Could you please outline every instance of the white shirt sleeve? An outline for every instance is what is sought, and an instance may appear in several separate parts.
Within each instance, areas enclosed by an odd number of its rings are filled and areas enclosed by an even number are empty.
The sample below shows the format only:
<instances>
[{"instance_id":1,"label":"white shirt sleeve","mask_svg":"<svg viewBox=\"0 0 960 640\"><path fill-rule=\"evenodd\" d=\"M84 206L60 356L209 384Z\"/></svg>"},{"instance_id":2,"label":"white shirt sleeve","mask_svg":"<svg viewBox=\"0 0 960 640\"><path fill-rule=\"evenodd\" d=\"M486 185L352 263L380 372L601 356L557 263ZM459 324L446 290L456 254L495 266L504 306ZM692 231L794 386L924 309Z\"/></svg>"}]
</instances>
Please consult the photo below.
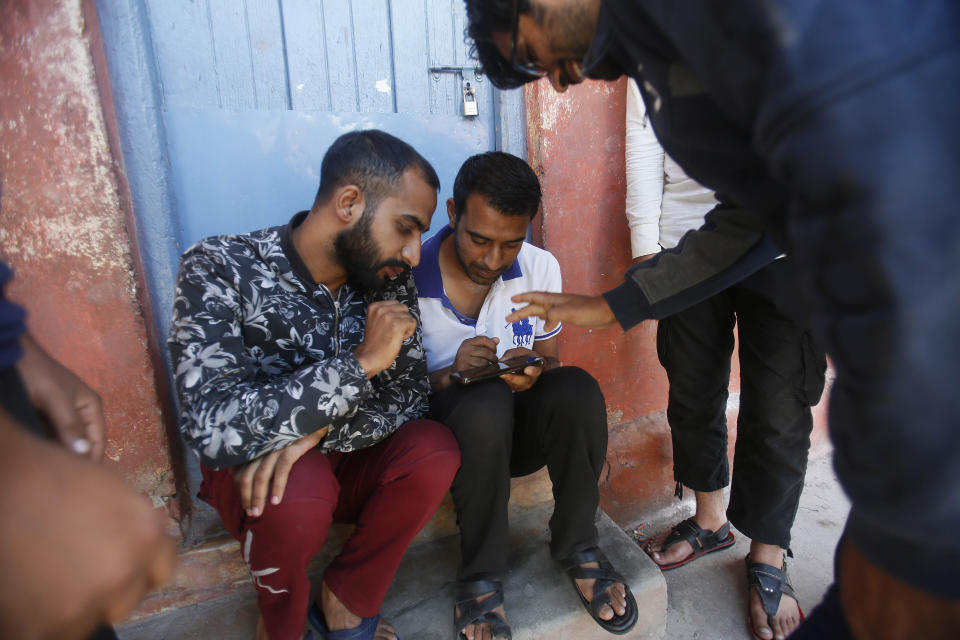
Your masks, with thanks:
<instances>
[{"instance_id":1,"label":"white shirt sleeve","mask_svg":"<svg viewBox=\"0 0 960 640\"><path fill-rule=\"evenodd\" d=\"M626 118L625 157L627 186L625 211L630 230L632 257L660 252L659 225L664 183L664 152L656 138L649 120L645 116L645 107L634 79L628 79Z\"/></svg>"}]
</instances>

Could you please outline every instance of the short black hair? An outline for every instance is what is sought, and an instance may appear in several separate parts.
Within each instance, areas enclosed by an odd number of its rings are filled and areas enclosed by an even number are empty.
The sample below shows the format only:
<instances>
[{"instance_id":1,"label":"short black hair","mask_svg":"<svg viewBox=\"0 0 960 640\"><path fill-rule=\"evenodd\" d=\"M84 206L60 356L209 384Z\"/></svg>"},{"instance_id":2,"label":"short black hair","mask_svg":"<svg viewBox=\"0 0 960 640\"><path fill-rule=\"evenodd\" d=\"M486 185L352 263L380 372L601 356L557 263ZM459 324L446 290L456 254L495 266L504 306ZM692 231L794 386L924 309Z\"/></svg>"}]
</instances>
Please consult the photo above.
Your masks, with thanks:
<instances>
[{"instance_id":1,"label":"short black hair","mask_svg":"<svg viewBox=\"0 0 960 640\"><path fill-rule=\"evenodd\" d=\"M516 70L511 63L502 56L494 43L492 35L499 32L513 33L514 25L514 0L465 0L468 25L466 31L467 41L470 45L470 54L479 61L481 69L498 89L510 89L519 87L538 78ZM530 13L530 7L527 0L518 0L520 13Z\"/></svg>"},{"instance_id":2,"label":"short black hair","mask_svg":"<svg viewBox=\"0 0 960 640\"><path fill-rule=\"evenodd\" d=\"M380 200L398 186L405 171L412 167L417 168L426 182L438 192L440 187L439 178L430 163L411 146L398 138L380 130L372 129L346 133L337 138L324 155L321 166L319 187L314 202L315 206L325 203L339 187L351 184L357 185L362 191L367 207L371 210L376 210Z\"/></svg>"},{"instance_id":3,"label":"short black hair","mask_svg":"<svg viewBox=\"0 0 960 640\"><path fill-rule=\"evenodd\" d=\"M457 218L464 213L467 197L475 193L482 195L488 205L500 213L507 215L524 215L533 218L539 210L542 194L540 183L535 173L524 160L508 153L494 151L476 155L467 159L461 167L455 179L453 191L454 206Z\"/></svg>"}]
</instances>

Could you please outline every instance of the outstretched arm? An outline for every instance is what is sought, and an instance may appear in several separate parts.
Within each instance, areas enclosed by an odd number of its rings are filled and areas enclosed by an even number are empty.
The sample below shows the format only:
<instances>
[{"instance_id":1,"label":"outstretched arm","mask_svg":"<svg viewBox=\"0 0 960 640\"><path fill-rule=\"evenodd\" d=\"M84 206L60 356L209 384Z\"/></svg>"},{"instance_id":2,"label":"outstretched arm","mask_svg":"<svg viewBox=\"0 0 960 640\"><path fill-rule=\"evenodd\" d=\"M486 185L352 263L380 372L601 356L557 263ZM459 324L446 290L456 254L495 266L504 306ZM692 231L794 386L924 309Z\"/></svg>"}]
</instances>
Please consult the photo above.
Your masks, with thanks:
<instances>
[{"instance_id":1,"label":"outstretched arm","mask_svg":"<svg viewBox=\"0 0 960 640\"><path fill-rule=\"evenodd\" d=\"M512 297L512 301L527 304L507 316L507 322L515 322L531 316L536 316L546 320L546 330L552 330L559 322L586 328L604 328L614 323L616 319L610 307L603 296L591 296L562 293L554 293L538 291L520 294Z\"/></svg>"}]
</instances>

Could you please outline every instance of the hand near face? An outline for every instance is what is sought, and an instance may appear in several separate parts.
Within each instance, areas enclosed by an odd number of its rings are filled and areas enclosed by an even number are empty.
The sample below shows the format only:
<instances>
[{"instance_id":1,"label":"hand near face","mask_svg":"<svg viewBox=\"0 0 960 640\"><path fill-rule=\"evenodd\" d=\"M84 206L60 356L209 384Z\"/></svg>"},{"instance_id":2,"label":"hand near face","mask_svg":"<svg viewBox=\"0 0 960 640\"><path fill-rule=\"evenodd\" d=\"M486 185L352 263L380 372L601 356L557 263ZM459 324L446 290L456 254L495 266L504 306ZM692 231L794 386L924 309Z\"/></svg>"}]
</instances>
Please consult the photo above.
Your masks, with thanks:
<instances>
[{"instance_id":1,"label":"hand near face","mask_svg":"<svg viewBox=\"0 0 960 640\"><path fill-rule=\"evenodd\" d=\"M543 370L543 366L527 366L522 373L503 374L500 377L513 391L518 392L527 390L535 384ZM522 347L516 347L505 352L502 359L506 360L519 357L531 357L540 355L532 350Z\"/></svg>"},{"instance_id":2,"label":"hand near face","mask_svg":"<svg viewBox=\"0 0 960 640\"><path fill-rule=\"evenodd\" d=\"M416 320L410 312L407 306L395 300L373 302L368 306L364 338L354 351L354 355L360 363L369 378L390 367L398 355L403 342L415 333L417 325Z\"/></svg>"},{"instance_id":3,"label":"hand near face","mask_svg":"<svg viewBox=\"0 0 960 640\"><path fill-rule=\"evenodd\" d=\"M272 505L278 505L282 501L290 471L294 463L321 442L329 427L325 426L317 431L301 438L285 448L270 453L230 469L232 475L240 496L241 505L249 517L258 517L263 514L268 494Z\"/></svg>"},{"instance_id":4,"label":"hand near face","mask_svg":"<svg viewBox=\"0 0 960 640\"><path fill-rule=\"evenodd\" d=\"M545 331L552 331L560 322L585 328L604 328L614 323L616 319L610 307L602 296L589 296L573 294L541 292L528 292L511 297L512 302L527 303L527 306L518 309L506 317L506 322L515 322L531 316L536 316L546 320Z\"/></svg>"},{"instance_id":5,"label":"hand near face","mask_svg":"<svg viewBox=\"0 0 960 640\"><path fill-rule=\"evenodd\" d=\"M30 336L26 335L20 340L25 353L16 366L28 392L31 403L51 426L57 439L69 450L98 462L102 458L105 442L105 423L100 397L78 377L44 352Z\"/></svg>"}]
</instances>

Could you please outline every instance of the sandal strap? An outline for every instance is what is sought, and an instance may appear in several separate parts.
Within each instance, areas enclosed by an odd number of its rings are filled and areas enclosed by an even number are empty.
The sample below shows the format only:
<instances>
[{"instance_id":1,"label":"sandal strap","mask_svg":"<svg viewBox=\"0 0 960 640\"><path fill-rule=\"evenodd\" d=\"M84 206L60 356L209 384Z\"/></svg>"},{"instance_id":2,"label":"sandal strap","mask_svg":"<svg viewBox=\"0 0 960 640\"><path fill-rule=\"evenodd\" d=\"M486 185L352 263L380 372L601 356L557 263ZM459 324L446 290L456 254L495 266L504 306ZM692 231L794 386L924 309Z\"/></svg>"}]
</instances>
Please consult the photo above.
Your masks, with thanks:
<instances>
[{"instance_id":1,"label":"sandal strap","mask_svg":"<svg viewBox=\"0 0 960 640\"><path fill-rule=\"evenodd\" d=\"M595 580L593 587L593 596L591 600L591 605L598 613L601 606L609 601L609 595L606 590L615 583L628 584L621 574L617 572L603 552L597 546L573 554L562 561L563 570L574 579L591 579ZM598 567L584 567L580 565L596 561Z\"/></svg>"},{"instance_id":2,"label":"sandal strap","mask_svg":"<svg viewBox=\"0 0 960 640\"><path fill-rule=\"evenodd\" d=\"M775 616L778 610L780 601L783 593L797 601L796 595L789 581L786 562L784 561L783 568L779 569L771 565L761 563L751 562L748 554L747 559L747 576L748 588L756 588L765 612L770 616Z\"/></svg>"},{"instance_id":3,"label":"sandal strap","mask_svg":"<svg viewBox=\"0 0 960 640\"><path fill-rule=\"evenodd\" d=\"M727 522L715 531L702 529L692 517L678 523L673 527L661 546L661 552L665 551L670 547L681 542L687 542L691 547L694 554L715 547L727 539L729 535L730 524Z\"/></svg>"},{"instance_id":4,"label":"sandal strap","mask_svg":"<svg viewBox=\"0 0 960 640\"><path fill-rule=\"evenodd\" d=\"M493 610L502 605L504 601L504 596L501 582L492 580L458 581L455 587L455 602L461 613L455 616L454 625L458 635L469 624L490 624L493 638L501 638L512 639L512 633L508 623L501 615ZM478 601L479 597L492 592L494 594L482 601Z\"/></svg>"}]
</instances>

